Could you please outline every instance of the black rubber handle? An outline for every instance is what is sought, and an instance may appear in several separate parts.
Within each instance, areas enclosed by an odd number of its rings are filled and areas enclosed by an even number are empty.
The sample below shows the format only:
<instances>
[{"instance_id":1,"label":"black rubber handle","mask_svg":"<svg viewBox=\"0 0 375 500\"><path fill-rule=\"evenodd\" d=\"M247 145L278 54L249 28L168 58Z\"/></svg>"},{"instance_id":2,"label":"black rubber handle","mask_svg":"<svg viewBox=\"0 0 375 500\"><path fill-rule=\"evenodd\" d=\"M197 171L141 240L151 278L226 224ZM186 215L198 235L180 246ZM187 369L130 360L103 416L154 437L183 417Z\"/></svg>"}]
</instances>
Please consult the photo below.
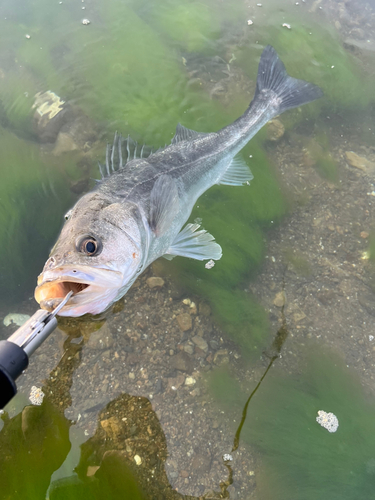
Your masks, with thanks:
<instances>
[{"instance_id":1,"label":"black rubber handle","mask_svg":"<svg viewBox=\"0 0 375 500\"><path fill-rule=\"evenodd\" d=\"M19 376L27 367L29 362L28 357L22 348L12 342L6 341L0 341L0 407L1 409L13 398L17 391L15 381Z\"/></svg>"}]
</instances>

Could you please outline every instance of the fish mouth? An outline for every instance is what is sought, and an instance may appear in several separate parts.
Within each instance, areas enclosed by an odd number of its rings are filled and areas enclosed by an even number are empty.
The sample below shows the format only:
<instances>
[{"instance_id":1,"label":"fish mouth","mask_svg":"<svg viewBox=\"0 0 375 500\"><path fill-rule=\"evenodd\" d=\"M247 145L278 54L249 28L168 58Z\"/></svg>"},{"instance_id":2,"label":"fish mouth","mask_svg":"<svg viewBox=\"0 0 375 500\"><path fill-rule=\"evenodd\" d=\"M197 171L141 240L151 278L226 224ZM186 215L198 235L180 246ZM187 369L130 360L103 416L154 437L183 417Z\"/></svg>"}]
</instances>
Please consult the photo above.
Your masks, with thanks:
<instances>
[{"instance_id":1,"label":"fish mouth","mask_svg":"<svg viewBox=\"0 0 375 500\"><path fill-rule=\"evenodd\" d=\"M75 267L74 269L59 269L46 271L39 276L37 285L34 295L41 308L52 312L72 290L73 294L68 301L59 312L58 315L65 316L80 316L87 313L97 314L105 310L113 301L117 294L122 282L122 277L121 273L107 269L88 269Z\"/></svg>"}]
</instances>

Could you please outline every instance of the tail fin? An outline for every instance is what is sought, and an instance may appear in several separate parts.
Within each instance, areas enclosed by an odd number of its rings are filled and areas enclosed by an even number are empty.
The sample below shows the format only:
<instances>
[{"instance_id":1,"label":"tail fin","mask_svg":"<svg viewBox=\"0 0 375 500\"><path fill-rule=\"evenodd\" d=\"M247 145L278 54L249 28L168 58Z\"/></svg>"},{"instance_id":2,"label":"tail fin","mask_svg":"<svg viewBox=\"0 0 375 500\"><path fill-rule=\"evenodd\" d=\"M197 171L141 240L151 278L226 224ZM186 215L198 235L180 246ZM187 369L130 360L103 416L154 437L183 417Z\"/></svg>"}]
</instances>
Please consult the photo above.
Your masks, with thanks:
<instances>
[{"instance_id":1,"label":"tail fin","mask_svg":"<svg viewBox=\"0 0 375 500\"><path fill-rule=\"evenodd\" d=\"M302 80L296 79L288 75L284 65L278 56L275 50L272 46L268 45L263 51L259 64L255 97L267 90L271 90L276 93L280 101L278 109L279 113L281 113L288 109L294 108L310 102L323 96L323 91L317 86Z\"/></svg>"}]
</instances>

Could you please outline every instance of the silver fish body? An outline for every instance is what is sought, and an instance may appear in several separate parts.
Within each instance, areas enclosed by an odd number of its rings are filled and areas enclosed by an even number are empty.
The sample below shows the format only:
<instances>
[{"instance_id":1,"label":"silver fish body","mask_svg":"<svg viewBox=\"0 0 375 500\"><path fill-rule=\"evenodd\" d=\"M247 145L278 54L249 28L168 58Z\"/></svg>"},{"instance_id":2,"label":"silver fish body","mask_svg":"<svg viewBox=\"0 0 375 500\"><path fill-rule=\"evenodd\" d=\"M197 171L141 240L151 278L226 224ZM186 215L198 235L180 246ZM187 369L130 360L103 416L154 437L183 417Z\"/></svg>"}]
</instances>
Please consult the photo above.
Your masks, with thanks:
<instances>
[{"instance_id":1,"label":"silver fish body","mask_svg":"<svg viewBox=\"0 0 375 500\"><path fill-rule=\"evenodd\" d=\"M161 256L168 258L178 255L198 259L221 259L221 248L211 235L192 223L184 227L198 198L214 184L241 185L253 179L247 164L235 156L244 146L270 119L286 110L312 101L322 96L322 92L317 86L289 76L273 48L269 46L263 50L259 66L255 96L245 113L233 123L214 133L200 133L178 126L171 145L145 158L135 158L122 165L121 138L116 137L112 151L107 152L107 175L92 191L81 198L70 212L56 244L38 280L35 296L42 308L53 309L71 289L75 293L58 314L65 316L80 316L86 313L99 314L124 295L138 276L148 265ZM114 170L114 155L116 149L121 168Z\"/></svg>"}]
</instances>

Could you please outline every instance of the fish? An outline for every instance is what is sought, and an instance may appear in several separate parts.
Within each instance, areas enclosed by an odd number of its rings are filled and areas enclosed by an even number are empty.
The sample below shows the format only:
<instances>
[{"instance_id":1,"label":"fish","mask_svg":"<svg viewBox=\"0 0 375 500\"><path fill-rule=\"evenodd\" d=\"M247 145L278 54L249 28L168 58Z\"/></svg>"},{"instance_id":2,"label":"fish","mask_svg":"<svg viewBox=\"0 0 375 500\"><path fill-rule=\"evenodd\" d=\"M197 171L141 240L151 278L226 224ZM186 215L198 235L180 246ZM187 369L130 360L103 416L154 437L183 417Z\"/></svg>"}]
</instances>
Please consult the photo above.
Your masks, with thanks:
<instances>
[{"instance_id":1,"label":"fish","mask_svg":"<svg viewBox=\"0 0 375 500\"><path fill-rule=\"evenodd\" d=\"M213 185L241 186L250 183L253 177L249 167L238 153L268 121L287 110L300 106L322 97L323 93L319 86L289 76L283 63L271 45L264 48L260 58L254 97L243 115L217 132L197 132L178 124L171 144L147 155L135 145L132 152L128 141L126 162L122 151L125 140L116 134L113 147L107 147L105 166L101 166L102 178L91 191L83 195L65 217L66 221L38 280L34 295L41 308L52 311L71 290L74 294L58 312L60 316L78 317L88 313L95 315L104 312L115 302L125 295L140 274L154 261L163 255L168 259L179 256L200 260L220 260L223 251L213 236L196 223L186 223L199 197Z\"/></svg>"}]
</instances>

